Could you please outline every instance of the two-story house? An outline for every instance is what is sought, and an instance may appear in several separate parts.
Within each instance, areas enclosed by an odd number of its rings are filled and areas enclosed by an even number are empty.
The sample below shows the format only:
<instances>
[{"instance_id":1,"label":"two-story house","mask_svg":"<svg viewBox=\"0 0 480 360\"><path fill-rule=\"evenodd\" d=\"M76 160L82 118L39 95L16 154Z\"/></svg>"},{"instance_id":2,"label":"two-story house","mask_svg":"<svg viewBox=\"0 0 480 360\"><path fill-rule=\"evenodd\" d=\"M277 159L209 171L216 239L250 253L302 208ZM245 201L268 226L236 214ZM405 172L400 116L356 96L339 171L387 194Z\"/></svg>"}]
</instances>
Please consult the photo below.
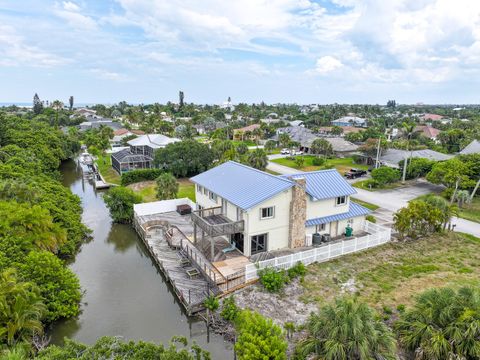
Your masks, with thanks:
<instances>
[{"instance_id":1,"label":"two-story house","mask_svg":"<svg viewBox=\"0 0 480 360\"><path fill-rule=\"evenodd\" d=\"M348 224L354 232L361 229L369 210L351 201L350 196L357 192L335 169L280 176L276 176L233 161L229 161L196 176L191 179L196 185L197 214L207 217L205 209L218 207L225 221L231 221L235 226L230 229L242 229L234 233L226 231L219 234L230 237L230 241L248 257L261 252L287 248L294 248L306 246L307 234L320 233L327 233L334 237L344 233ZM204 227L209 225L200 223L198 215L194 215L194 221Z\"/></svg>"},{"instance_id":2,"label":"two-story house","mask_svg":"<svg viewBox=\"0 0 480 360\"><path fill-rule=\"evenodd\" d=\"M129 148L113 153L111 157L112 161L112 166L120 175L124 172L132 170L151 168L154 166L154 154L157 149L166 147L168 144L176 142L181 140L176 138L172 138L159 134L147 134L128 141Z\"/></svg>"}]
</instances>

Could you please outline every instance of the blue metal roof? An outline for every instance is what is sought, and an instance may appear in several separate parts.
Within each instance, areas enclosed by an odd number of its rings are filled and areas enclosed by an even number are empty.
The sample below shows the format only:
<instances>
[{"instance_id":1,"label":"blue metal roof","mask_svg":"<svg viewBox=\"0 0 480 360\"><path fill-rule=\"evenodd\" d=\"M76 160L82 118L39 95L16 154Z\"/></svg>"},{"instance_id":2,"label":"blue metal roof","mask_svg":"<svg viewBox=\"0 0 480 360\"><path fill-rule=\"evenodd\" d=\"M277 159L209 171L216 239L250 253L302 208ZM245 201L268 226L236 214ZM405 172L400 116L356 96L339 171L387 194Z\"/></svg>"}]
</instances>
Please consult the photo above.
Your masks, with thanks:
<instances>
[{"instance_id":1,"label":"blue metal roof","mask_svg":"<svg viewBox=\"0 0 480 360\"><path fill-rule=\"evenodd\" d=\"M272 197L280 192L288 189L295 185L293 182L287 179L264 172L233 161L229 161L191 178L193 182L206 188L221 197L225 199L244 210L247 210Z\"/></svg>"},{"instance_id":2,"label":"blue metal roof","mask_svg":"<svg viewBox=\"0 0 480 360\"><path fill-rule=\"evenodd\" d=\"M282 178L306 178L306 191L309 195L318 200L351 195L356 193L356 191L342 176L337 170L333 169L325 170L301 173L290 175L281 175Z\"/></svg>"},{"instance_id":3,"label":"blue metal roof","mask_svg":"<svg viewBox=\"0 0 480 360\"><path fill-rule=\"evenodd\" d=\"M339 221L368 214L372 212L368 209L350 200L349 210L348 212L329 216L316 218L307 220L305 224L306 227L330 223L330 222Z\"/></svg>"}]
</instances>

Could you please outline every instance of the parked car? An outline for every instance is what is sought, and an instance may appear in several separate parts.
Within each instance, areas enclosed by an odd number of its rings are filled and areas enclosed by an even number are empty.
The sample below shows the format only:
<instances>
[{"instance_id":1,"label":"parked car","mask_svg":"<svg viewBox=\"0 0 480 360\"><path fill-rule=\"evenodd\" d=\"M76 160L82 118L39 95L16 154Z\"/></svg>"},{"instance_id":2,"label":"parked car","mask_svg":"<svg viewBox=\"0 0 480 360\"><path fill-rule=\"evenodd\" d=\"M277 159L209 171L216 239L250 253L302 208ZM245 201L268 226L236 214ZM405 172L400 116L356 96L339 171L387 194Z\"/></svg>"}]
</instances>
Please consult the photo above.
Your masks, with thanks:
<instances>
[{"instance_id":1,"label":"parked car","mask_svg":"<svg viewBox=\"0 0 480 360\"><path fill-rule=\"evenodd\" d=\"M297 150L292 150L291 155L302 155L303 153L304 152L299 150L295 151Z\"/></svg>"},{"instance_id":2,"label":"parked car","mask_svg":"<svg viewBox=\"0 0 480 360\"><path fill-rule=\"evenodd\" d=\"M280 154L285 155L286 155L290 154L290 150L286 148L282 149L281 148Z\"/></svg>"},{"instance_id":3,"label":"parked car","mask_svg":"<svg viewBox=\"0 0 480 360\"><path fill-rule=\"evenodd\" d=\"M367 174L367 171L359 169L353 168L351 168L345 175L346 178L349 179L353 179L364 176Z\"/></svg>"}]
</instances>

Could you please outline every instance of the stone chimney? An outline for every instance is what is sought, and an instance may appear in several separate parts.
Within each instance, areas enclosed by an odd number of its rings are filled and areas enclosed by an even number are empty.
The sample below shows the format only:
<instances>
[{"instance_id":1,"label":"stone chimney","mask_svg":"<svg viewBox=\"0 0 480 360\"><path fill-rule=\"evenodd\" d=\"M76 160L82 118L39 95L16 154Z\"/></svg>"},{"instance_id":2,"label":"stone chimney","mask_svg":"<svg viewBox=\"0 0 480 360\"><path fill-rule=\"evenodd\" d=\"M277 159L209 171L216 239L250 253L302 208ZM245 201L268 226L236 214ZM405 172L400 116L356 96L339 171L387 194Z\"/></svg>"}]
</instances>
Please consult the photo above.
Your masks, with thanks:
<instances>
[{"instance_id":1,"label":"stone chimney","mask_svg":"<svg viewBox=\"0 0 480 360\"><path fill-rule=\"evenodd\" d=\"M289 221L289 248L295 248L305 246L305 241L306 233L305 229L307 200L305 188L306 188L306 178L288 178L297 183L292 189L292 200L290 204Z\"/></svg>"}]
</instances>

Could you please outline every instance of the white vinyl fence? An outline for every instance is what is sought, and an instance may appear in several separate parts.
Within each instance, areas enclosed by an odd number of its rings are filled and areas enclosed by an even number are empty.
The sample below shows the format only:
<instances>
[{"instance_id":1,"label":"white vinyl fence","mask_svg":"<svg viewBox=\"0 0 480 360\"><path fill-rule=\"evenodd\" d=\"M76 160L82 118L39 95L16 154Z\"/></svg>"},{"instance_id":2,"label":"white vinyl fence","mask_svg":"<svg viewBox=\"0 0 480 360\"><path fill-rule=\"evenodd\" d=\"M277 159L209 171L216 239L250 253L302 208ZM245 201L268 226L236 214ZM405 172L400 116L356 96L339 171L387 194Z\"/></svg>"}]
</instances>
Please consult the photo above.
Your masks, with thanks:
<instances>
[{"instance_id":1,"label":"white vinyl fence","mask_svg":"<svg viewBox=\"0 0 480 360\"><path fill-rule=\"evenodd\" d=\"M258 278L257 271L267 267L273 267L276 269L287 269L293 266L298 262L302 262L306 265L316 262L324 262L343 255L356 252L383 244L388 243L391 239L391 229L366 221L363 226L363 230L369 233L369 235L357 238L350 239L323 245L312 249L284 256L258 262L254 264L247 264L245 270L245 281L247 282Z\"/></svg>"}]
</instances>

